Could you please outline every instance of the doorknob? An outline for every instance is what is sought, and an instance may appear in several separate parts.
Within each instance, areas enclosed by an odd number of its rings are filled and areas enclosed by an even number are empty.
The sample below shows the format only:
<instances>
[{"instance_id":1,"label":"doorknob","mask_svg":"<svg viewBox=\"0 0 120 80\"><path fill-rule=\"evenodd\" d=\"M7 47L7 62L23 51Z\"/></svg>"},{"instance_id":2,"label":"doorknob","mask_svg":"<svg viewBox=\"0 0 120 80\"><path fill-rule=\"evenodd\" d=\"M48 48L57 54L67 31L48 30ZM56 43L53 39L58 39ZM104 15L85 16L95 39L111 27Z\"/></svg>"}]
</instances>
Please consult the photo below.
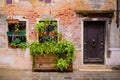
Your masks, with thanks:
<instances>
[{"instance_id":1,"label":"doorknob","mask_svg":"<svg viewBox=\"0 0 120 80\"><path fill-rule=\"evenodd\" d=\"M94 39L92 39L91 44L92 47L95 47L96 45L96 40Z\"/></svg>"}]
</instances>

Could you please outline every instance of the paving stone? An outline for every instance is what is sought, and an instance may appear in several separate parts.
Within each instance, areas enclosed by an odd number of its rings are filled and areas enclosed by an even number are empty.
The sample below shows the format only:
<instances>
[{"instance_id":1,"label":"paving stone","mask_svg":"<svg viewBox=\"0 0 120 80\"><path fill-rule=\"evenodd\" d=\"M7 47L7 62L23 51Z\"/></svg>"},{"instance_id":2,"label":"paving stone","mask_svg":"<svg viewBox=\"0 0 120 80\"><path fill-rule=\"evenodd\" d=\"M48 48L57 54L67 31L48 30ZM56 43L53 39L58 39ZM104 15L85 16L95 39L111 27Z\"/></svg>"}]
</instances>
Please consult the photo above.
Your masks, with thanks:
<instances>
[{"instance_id":1,"label":"paving stone","mask_svg":"<svg viewBox=\"0 0 120 80\"><path fill-rule=\"evenodd\" d=\"M120 80L120 78L111 78L108 80Z\"/></svg>"},{"instance_id":2,"label":"paving stone","mask_svg":"<svg viewBox=\"0 0 120 80\"><path fill-rule=\"evenodd\" d=\"M34 78L31 80L39 80L39 78Z\"/></svg>"},{"instance_id":3,"label":"paving stone","mask_svg":"<svg viewBox=\"0 0 120 80\"><path fill-rule=\"evenodd\" d=\"M63 80L63 77L52 77L51 80Z\"/></svg>"},{"instance_id":4,"label":"paving stone","mask_svg":"<svg viewBox=\"0 0 120 80\"><path fill-rule=\"evenodd\" d=\"M41 80L51 80L50 77L42 77Z\"/></svg>"},{"instance_id":5,"label":"paving stone","mask_svg":"<svg viewBox=\"0 0 120 80\"><path fill-rule=\"evenodd\" d=\"M92 71L88 72L86 70L86 72L75 70L75 71L71 73L70 71L70 73L68 72L69 73L63 72L64 73L54 72L33 72L29 70L22 70L6 69L0 69L0 80L120 80L120 72L116 71L115 73L115 71L101 72L97 71L99 72L90 72Z\"/></svg>"}]
</instances>

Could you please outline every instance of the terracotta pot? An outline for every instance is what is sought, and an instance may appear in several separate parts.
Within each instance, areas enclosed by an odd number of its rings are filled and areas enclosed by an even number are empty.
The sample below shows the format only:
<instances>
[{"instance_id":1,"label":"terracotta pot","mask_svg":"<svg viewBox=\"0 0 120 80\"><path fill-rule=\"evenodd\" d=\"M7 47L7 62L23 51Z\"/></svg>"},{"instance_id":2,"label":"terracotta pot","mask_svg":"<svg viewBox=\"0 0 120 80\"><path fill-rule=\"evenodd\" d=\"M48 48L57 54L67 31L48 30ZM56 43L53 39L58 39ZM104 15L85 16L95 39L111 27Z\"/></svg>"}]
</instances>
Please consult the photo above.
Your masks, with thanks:
<instances>
[{"instance_id":1,"label":"terracotta pot","mask_svg":"<svg viewBox=\"0 0 120 80\"><path fill-rule=\"evenodd\" d=\"M57 35L57 32L49 32L50 37L51 36L53 36Z\"/></svg>"},{"instance_id":2,"label":"terracotta pot","mask_svg":"<svg viewBox=\"0 0 120 80\"><path fill-rule=\"evenodd\" d=\"M39 32L39 36L46 36L47 35L46 32Z\"/></svg>"},{"instance_id":3,"label":"terracotta pot","mask_svg":"<svg viewBox=\"0 0 120 80\"><path fill-rule=\"evenodd\" d=\"M16 49L16 46L8 46L11 47L9 48Z\"/></svg>"}]
</instances>

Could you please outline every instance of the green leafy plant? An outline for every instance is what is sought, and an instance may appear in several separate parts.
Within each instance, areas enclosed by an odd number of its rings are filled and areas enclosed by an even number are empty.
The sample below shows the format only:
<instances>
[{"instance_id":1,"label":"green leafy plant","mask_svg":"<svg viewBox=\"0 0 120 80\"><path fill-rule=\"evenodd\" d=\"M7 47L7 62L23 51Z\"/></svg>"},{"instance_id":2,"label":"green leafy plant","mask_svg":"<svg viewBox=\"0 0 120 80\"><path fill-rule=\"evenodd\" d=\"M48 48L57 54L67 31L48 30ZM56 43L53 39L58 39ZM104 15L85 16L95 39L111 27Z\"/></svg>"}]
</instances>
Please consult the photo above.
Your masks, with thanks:
<instances>
[{"instance_id":1,"label":"green leafy plant","mask_svg":"<svg viewBox=\"0 0 120 80\"><path fill-rule=\"evenodd\" d=\"M37 22L35 26L38 32L44 32L45 30L45 23L43 22Z\"/></svg>"},{"instance_id":2,"label":"green leafy plant","mask_svg":"<svg viewBox=\"0 0 120 80\"><path fill-rule=\"evenodd\" d=\"M40 44L39 42L35 41L33 42L29 45L30 49L30 53L33 57L34 56L38 54L43 53L43 51L40 52L41 49Z\"/></svg>"},{"instance_id":3,"label":"green leafy plant","mask_svg":"<svg viewBox=\"0 0 120 80\"><path fill-rule=\"evenodd\" d=\"M26 49L27 48L27 44L25 42L21 42L16 46L18 46L23 49Z\"/></svg>"},{"instance_id":4,"label":"green leafy plant","mask_svg":"<svg viewBox=\"0 0 120 80\"><path fill-rule=\"evenodd\" d=\"M21 41L19 38L15 38L15 40L10 43L10 46L15 46L13 47L25 49L27 48L27 44L26 43Z\"/></svg>"},{"instance_id":5,"label":"green leafy plant","mask_svg":"<svg viewBox=\"0 0 120 80\"><path fill-rule=\"evenodd\" d=\"M55 66L58 68L62 71L65 69L67 69L69 65L65 59L61 58L57 60Z\"/></svg>"},{"instance_id":6,"label":"green leafy plant","mask_svg":"<svg viewBox=\"0 0 120 80\"><path fill-rule=\"evenodd\" d=\"M12 42L11 41L10 46L15 47L18 45L14 42Z\"/></svg>"},{"instance_id":7,"label":"green leafy plant","mask_svg":"<svg viewBox=\"0 0 120 80\"><path fill-rule=\"evenodd\" d=\"M20 42L20 39L19 38L15 38L15 40L10 43L10 46L13 47L17 47Z\"/></svg>"},{"instance_id":8,"label":"green leafy plant","mask_svg":"<svg viewBox=\"0 0 120 80\"><path fill-rule=\"evenodd\" d=\"M40 43L36 41L35 41L31 43L29 47L30 47L30 52L32 56L39 55L50 54L54 54L55 53L54 49L55 51L55 43L53 42L48 42Z\"/></svg>"},{"instance_id":9,"label":"green leafy plant","mask_svg":"<svg viewBox=\"0 0 120 80\"><path fill-rule=\"evenodd\" d=\"M57 26L57 22L54 21L50 24L53 26Z\"/></svg>"},{"instance_id":10,"label":"green leafy plant","mask_svg":"<svg viewBox=\"0 0 120 80\"><path fill-rule=\"evenodd\" d=\"M73 44L70 42L64 39L62 40L61 41L57 43L56 48L57 46L56 50L56 54L58 57L56 64L55 62L56 67L60 69L61 70L66 69L70 63L72 63L74 57L74 53L75 49ZM66 64L66 65L65 66L65 64Z\"/></svg>"}]
</instances>

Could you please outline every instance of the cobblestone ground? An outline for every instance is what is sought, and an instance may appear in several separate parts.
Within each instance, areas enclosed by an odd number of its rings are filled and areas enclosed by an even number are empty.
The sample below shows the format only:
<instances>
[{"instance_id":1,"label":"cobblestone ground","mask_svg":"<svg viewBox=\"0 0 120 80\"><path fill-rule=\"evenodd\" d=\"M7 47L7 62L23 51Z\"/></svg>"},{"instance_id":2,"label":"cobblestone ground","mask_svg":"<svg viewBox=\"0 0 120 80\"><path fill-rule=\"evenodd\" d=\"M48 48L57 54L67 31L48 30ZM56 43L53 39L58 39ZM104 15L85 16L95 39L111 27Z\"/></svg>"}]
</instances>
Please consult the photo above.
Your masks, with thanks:
<instances>
[{"instance_id":1,"label":"cobblestone ground","mask_svg":"<svg viewBox=\"0 0 120 80\"><path fill-rule=\"evenodd\" d=\"M23 70L7 69L0 69L0 80L120 80L120 71L105 71L107 72L103 71L83 71L75 70L72 72L33 72L30 70Z\"/></svg>"}]
</instances>

